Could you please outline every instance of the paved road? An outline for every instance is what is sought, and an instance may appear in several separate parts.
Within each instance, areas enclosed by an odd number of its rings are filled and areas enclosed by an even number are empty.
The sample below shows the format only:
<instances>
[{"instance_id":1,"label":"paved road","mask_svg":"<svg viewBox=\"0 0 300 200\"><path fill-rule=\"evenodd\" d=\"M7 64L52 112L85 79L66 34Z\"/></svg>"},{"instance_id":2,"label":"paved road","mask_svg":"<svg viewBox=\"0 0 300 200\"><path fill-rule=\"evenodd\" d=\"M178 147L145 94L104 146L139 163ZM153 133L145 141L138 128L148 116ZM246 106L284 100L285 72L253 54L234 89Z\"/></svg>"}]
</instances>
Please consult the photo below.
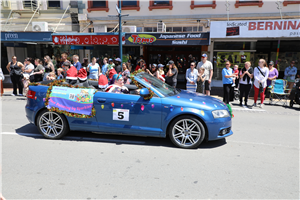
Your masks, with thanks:
<instances>
[{"instance_id":1,"label":"paved road","mask_svg":"<svg viewBox=\"0 0 300 200\"><path fill-rule=\"evenodd\" d=\"M168 139L163 139L125 136L97 135L90 133L71 132L64 140L47 140L40 136L35 126L28 124L24 109L26 102L25 98L5 96L1 98L2 108L2 193L8 199L144 199L203 199L266 199L299 199L299 109L293 109L266 105L264 109L246 109L233 104L234 115L233 122L234 135L224 140L204 143L196 150L185 150L174 147Z\"/></svg>"}]
</instances>

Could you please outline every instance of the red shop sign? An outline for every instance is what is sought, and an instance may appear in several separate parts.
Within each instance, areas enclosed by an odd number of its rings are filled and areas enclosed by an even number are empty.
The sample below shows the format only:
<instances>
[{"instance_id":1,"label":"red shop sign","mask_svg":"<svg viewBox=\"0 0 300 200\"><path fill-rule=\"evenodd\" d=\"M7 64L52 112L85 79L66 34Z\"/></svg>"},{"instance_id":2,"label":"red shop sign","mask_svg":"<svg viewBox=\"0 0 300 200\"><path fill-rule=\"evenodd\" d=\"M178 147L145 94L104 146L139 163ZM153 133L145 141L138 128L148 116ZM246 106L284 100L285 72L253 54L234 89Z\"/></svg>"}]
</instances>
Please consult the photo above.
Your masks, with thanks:
<instances>
[{"instance_id":1,"label":"red shop sign","mask_svg":"<svg viewBox=\"0 0 300 200\"><path fill-rule=\"evenodd\" d=\"M73 35L69 36L63 35L53 35L52 38L53 43L57 45L70 45L68 44L74 45L78 44L79 45L108 45L119 44L119 40L118 35Z\"/></svg>"}]
</instances>

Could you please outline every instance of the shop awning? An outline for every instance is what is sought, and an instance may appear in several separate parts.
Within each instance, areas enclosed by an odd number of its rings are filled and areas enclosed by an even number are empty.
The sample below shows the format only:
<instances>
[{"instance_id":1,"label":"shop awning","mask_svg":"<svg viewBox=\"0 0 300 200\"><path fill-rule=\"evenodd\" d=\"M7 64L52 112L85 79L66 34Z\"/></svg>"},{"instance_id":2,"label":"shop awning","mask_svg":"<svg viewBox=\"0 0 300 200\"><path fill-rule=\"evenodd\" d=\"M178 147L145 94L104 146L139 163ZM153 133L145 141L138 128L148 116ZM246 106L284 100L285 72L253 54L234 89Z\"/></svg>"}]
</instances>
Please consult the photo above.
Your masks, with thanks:
<instances>
[{"instance_id":1,"label":"shop awning","mask_svg":"<svg viewBox=\"0 0 300 200\"><path fill-rule=\"evenodd\" d=\"M52 32L1 32L1 42L52 42L52 40L51 36Z\"/></svg>"},{"instance_id":2,"label":"shop awning","mask_svg":"<svg viewBox=\"0 0 300 200\"><path fill-rule=\"evenodd\" d=\"M52 40L55 45L115 45L119 44L119 37L118 33L53 33L52 36ZM126 33L123 33L123 38L125 34ZM125 40L125 39L126 38L122 39Z\"/></svg>"},{"instance_id":3,"label":"shop awning","mask_svg":"<svg viewBox=\"0 0 300 200\"><path fill-rule=\"evenodd\" d=\"M125 44L128 45L174 45L178 46L185 45L209 45L209 32L203 33L198 33L192 32L194 33L126 33L125 36Z\"/></svg>"}]
</instances>

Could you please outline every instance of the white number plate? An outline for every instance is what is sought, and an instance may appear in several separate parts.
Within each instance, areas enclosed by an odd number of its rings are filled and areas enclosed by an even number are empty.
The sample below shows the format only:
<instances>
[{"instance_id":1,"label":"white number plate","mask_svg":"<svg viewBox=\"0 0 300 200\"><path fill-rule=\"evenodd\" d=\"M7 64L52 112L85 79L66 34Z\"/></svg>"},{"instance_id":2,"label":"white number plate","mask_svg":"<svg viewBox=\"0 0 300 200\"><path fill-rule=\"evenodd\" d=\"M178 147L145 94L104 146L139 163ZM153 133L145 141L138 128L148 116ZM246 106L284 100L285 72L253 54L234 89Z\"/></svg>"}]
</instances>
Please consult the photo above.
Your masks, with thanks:
<instances>
[{"instance_id":1,"label":"white number plate","mask_svg":"<svg viewBox=\"0 0 300 200\"><path fill-rule=\"evenodd\" d=\"M113 120L124 121L129 121L129 110L127 109L113 109Z\"/></svg>"}]
</instances>

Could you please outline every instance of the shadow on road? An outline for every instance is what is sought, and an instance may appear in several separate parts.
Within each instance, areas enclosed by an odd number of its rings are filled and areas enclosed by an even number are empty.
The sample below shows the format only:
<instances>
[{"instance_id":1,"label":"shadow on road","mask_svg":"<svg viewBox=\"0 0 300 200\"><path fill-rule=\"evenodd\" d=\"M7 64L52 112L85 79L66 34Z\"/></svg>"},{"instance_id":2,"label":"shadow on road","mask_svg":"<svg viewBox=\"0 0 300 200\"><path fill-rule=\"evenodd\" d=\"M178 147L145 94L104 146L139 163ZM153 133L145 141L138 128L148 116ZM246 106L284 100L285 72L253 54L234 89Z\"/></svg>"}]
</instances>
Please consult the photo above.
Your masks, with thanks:
<instances>
[{"instance_id":1,"label":"shadow on road","mask_svg":"<svg viewBox=\"0 0 300 200\"><path fill-rule=\"evenodd\" d=\"M84 141L103 143L112 143L118 145L128 144L133 145L138 145L157 146L171 148L177 148L173 144L167 136L167 138L145 137L134 136L122 135L114 135L107 133L97 133L87 132L75 131L71 131L64 137L59 140L65 141L69 141L86 142ZM32 124L28 124L16 129L16 133L24 137L30 137L35 139L50 140L43 137L39 132L36 126ZM217 148L222 146L226 144L226 139L222 139L220 140L212 141L208 142L204 141L197 149L204 149Z\"/></svg>"}]
</instances>

